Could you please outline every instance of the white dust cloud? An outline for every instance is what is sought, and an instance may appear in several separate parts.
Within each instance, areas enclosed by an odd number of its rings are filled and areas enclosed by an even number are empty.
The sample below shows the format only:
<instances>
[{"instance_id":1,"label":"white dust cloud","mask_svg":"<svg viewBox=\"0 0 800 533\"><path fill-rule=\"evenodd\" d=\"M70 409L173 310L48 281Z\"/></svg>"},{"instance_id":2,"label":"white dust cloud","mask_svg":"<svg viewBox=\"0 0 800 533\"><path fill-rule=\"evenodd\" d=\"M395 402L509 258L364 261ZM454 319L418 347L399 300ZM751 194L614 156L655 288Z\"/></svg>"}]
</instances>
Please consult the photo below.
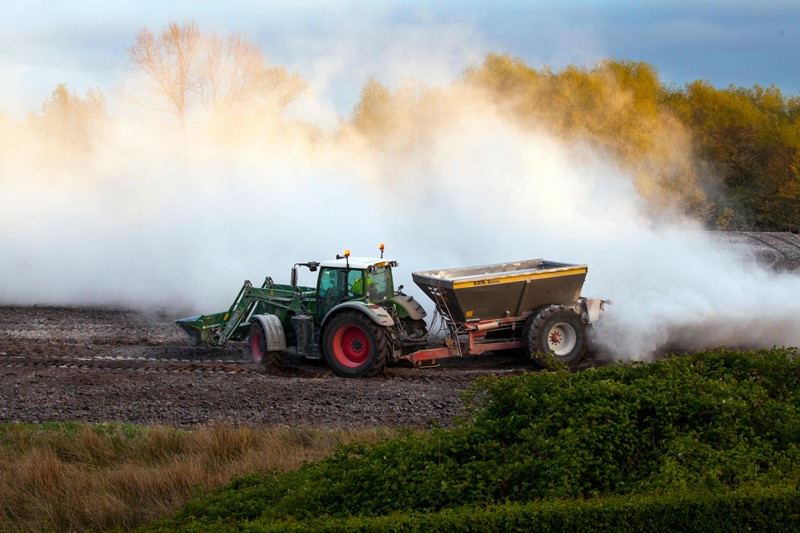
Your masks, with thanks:
<instances>
[{"instance_id":1,"label":"white dust cloud","mask_svg":"<svg viewBox=\"0 0 800 533\"><path fill-rule=\"evenodd\" d=\"M614 299L594 331L595 343L611 358L645 358L667 347L800 345L800 276L770 273L745 256L719 246L691 220L651 216L632 179L612 161L581 143L568 145L543 131L524 133L500 119L489 103L453 92L442 115L404 138L370 142L344 126L332 135L297 123L246 121L221 128L197 123L184 132L167 118L139 122L131 118L112 122L92 150L76 153L52 149L53 141L40 139L36 133L15 134L12 122L1 123L4 150L0 172L0 304L116 305L209 312L226 308L246 278L260 284L266 274L285 284L292 263L330 259L347 247L356 255L375 255L380 242L386 243L388 256L401 262L394 277L431 310L432 305L413 285L410 272L543 257L552 260L590 264L584 295ZM300 282L311 284L314 278L305 273Z\"/></svg>"}]
</instances>

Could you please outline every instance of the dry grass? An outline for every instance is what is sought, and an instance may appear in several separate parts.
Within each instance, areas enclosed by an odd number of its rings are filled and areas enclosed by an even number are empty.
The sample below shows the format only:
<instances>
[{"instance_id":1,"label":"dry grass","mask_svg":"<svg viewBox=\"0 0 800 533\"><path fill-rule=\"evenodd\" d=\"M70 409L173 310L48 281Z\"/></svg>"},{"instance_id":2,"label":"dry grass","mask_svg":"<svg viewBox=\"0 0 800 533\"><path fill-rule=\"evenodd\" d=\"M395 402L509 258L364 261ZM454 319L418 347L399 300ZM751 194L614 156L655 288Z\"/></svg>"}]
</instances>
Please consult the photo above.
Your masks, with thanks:
<instances>
[{"instance_id":1,"label":"dry grass","mask_svg":"<svg viewBox=\"0 0 800 533\"><path fill-rule=\"evenodd\" d=\"M288 428L250 428L219 424L188 432L165 427L141 428L119 425L57 424L36 425L1 424L0 429L0 531L54 531L126 529L169 515L178 509L198 490L206 490L226 483L234 476L261 470L291 470L308 461L324 457L340 444L354 441L373 442L391 435L387 430L319 430Z\"/></svg>"}]
</instances>

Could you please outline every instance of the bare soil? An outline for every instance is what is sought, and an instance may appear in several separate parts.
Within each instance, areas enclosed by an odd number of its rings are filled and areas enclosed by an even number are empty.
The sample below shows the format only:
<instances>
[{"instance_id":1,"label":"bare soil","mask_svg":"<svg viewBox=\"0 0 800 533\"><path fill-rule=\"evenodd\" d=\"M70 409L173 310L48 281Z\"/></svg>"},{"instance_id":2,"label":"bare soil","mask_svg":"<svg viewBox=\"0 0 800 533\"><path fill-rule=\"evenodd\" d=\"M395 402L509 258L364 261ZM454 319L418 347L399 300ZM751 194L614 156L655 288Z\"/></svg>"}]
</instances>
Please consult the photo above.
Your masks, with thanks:
<instances>
[{"instance_id":1,"label":"bare soil","mask_svg":"<svg viewBox=\"0 0 800 533\"><path fill-rule=\"evenodd\" d=\"M430 369L389 368L384 376L366 379L349 379L336 376L321 363L290 359L278 375L250 362L245 343L231 342L221 347L194 347L173 322L175 317L160 313L150 315L126 309L37 307L0 307L0 421L42 422L55 421L121 422L150 425L157 424L185 427L220 421L253 425L281 425L309 427L424 427L450 424L460 404L459 396L477 375L510 374L534 368L530 362L510 357L486 357L469 361L458 361Z\"/></svg>"},{"instance_id":2,"label":"bare soil","mask_svg":"<svg viewBox=\"0 0 800 533\"><path fill-rule=\"evenodd\" d=\"M60 307L6 307L0 307L0 421L36 422L59 421L111 422L190 427L218 421L254 425L351 428L362 427L425 427L451 425L461 406L460 396L476 377L513 374L535 370L536 366L522 358L500 354L451 360L429 369L390 368L384 376L366 379L349 379L336 376L321 363L290 360L282 372L274 375L249 362L245 343L231 342L222 347L194 347L174 324L175 316L162 311L142 312L124 309ZM743 233L722 233L718 237L733 246L750 248L757 260L778 270L800 271L800 236L787 233ZM585 365L594 364L590 355Z\"/></svg>"}]
</instances>

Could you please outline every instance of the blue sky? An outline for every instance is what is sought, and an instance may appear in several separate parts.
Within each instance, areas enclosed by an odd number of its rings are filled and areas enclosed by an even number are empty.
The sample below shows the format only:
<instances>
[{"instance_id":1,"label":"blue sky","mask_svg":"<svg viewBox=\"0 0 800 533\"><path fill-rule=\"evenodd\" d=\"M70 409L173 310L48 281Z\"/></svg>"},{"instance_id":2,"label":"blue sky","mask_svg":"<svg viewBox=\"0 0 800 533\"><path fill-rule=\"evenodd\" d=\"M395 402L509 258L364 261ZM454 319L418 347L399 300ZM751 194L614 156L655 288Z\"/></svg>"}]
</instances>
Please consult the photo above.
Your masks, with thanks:
<instances>
[{"instance_id":1,"label":"blue sky","mask_svg":"<svg viewBox=\"0 0 800 533\"><path fill-rule=\"evenodd\" d=\"M429 84L445 84L492 50L523 58L530 66L560 69L569 64L589 66L606 57L646 61L656 66L662 81L679 85L702 78L719 87L776 84L785 94L800 94L800 2L790 0L663 2L621 0L599 1L438 1L386 1L236 0L225 2L186 0L159 3L104 0L77 0L71 2L4 0L0 6L0 109L13 112L33 111L62 81L81 95L91 86L112 95L130 70L125 49L143 25L157 31L170 20L195 20L202 30L223 33L241 32L260 44L270 61L301 73L311 81L315 91L339 113L348 114L367 75L391 85L410 78Z\"/></svg>"}]
</instances>

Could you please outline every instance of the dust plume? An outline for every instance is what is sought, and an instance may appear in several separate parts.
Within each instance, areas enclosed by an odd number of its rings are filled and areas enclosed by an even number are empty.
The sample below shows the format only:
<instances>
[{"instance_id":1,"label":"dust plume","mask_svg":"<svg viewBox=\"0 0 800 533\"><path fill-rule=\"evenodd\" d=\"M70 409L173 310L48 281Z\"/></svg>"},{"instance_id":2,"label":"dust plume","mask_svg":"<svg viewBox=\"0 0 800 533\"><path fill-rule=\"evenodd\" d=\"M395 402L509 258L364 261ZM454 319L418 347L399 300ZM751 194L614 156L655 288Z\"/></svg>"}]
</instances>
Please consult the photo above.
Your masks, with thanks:
<instances>
[{"instance_id":1,"label":"dust plume","mask_svg":"<svg viewBox=\"0 0 800 533\"><path fill-rule=\"evenodd\" d=\"M406 107L395 107L392 128L371 132L344 121L334 133L273 114L237 114L198 118L184 130L166 116L120 103L99 134L85 142L8 119L0 122L0 139L5 149L0 162L0 304L116 305L207 312L225 309L245 279L260 283L265 275L286 283L293 262L330 259L347 247L356 255L374 255L380 242L386 243L388 256L401 262L394 279L431 309L432 305L411 285L411 271L538 258L590 264L584 294L615 300L593 332L596 342L610 358L646 358L667 347L800 345L800 277L767 271L742 252L722 247L670 202L657 208L660 190L648 188L647 167L660 164L658 157L632 163L578 136L567 138L545 122L523 129L494 101L463 87L428 88L412 86ZM680 132L669 130L662 140L681 152ZM331 109L325 102L296 102L310 109ZM684 165L678 156L668 155L670 165ZM300 283L314 283L307 274Z\"/></svg>"}]
</instances>

